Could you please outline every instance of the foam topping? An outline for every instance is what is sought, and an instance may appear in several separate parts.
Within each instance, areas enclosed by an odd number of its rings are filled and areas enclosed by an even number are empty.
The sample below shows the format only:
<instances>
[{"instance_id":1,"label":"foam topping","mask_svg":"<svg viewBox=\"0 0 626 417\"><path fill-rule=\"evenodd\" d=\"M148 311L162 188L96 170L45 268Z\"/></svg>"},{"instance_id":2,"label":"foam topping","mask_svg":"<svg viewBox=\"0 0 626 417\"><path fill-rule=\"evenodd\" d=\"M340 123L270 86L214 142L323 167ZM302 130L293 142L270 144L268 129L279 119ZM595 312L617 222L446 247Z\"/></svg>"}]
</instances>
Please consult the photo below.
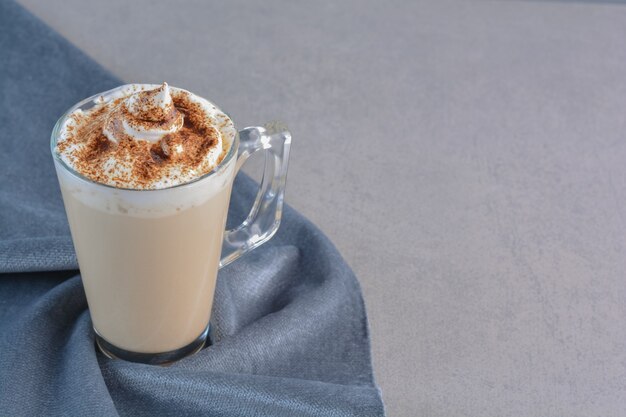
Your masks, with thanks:
<instances>
[{"instance_id":1,"label":"foam topping","mask_svg":"<svg viewBox=\"0 0 626 417\"><path fill-rule=\"evenodd\" d=\"M164 188L188 182L211 171L224 158L236 133L231 119L209 102L187 91L169 86L164 82L161 86L143 85L129 85L120 87L98 98L92 108L84 111L79 109L73 112L64 120L59 133L56 150L65 163L91 180L121 188L144 189L155 189Z\"/></svg>"}]
</instances>

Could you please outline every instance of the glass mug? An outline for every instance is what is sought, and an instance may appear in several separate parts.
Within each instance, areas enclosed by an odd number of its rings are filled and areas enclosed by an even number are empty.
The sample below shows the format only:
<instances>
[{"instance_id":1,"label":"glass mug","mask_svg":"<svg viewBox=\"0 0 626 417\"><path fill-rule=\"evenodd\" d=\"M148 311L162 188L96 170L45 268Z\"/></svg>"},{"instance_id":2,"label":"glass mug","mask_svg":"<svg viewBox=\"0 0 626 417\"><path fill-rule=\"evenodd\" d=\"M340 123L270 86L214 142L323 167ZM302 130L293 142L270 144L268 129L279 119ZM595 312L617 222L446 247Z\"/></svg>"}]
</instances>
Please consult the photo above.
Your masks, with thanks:
<instances>
[{"instance_id":1,"label":"glass mug","mask_svg":"<svg viewBox=\"0 0 626 417\"><path fill-rule=\"evenodd\" d=\"M158 190L140 190L119 188L92 181L66 164L55 150L61 127L68 116L77 109L87 110L95 105L93 101L105 92L86 99L69 109L56 123L51 136L51 148L99 349L108 357L150 364L163 364L175 361L199 351L206 343L218 269L234 261L242 255L269 240L276 232L280 224L291 140L291 135L282 124L277 123L242 129L235 137L226 156L212 171L190 182ZM263 178L250 213L241 225L231 230L224 231L234 176L253 153L263 150L266 154Z\"/></svg>"}]
</instances>

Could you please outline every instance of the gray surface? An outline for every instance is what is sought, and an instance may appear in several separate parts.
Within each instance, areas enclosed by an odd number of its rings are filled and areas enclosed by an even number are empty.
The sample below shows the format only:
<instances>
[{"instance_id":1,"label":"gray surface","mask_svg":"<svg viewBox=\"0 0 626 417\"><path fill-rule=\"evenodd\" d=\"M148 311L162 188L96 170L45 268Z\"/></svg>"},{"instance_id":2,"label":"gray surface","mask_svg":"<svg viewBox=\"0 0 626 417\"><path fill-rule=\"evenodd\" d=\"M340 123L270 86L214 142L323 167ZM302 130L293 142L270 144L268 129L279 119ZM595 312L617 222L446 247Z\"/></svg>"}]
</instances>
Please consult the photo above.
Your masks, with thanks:
<instances>
[{"instance_id":1,"label":"gray surface","mask_svg":"<svg viewBox=\"0 0 626 417\"><path fill-rule=\"evenodd\" d=\"M317 2L295 6L292 2L163 2L83 2L76 0L60 3L24 0L30 9L123 79L155 83L164 80L206 96L221 104L241 126L281 117L291 125L295 142L286 199L328 233L358 275L364 291L372 330L374 363L389 415L556 416L624 415L626 400L626 138L626 5L598 3L517 1L511 2Z\"/></svg>"}]
</instances>

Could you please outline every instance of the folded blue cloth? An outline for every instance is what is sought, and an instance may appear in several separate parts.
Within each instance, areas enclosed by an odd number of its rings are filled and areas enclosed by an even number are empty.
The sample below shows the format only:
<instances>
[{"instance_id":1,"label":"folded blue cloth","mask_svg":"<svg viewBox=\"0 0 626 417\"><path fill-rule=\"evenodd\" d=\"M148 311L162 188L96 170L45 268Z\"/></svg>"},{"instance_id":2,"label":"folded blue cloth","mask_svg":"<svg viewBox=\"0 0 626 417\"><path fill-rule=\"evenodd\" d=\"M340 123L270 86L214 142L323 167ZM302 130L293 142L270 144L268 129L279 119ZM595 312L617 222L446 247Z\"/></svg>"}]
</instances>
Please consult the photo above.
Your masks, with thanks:
<instances>
[{"instance_id":1,"label":"folded blue cloth","mask_svg":"<svg viewBox=\"0 0 626 417\"><path fill-rule=\"evenodd\" d=\"M380 393L373 380L367 321L359 286L353 274L330 242L310 223L287 206L279 233L267 244L220 271L212 319L212 345L197 354L165 368L108 359L96 351L90 319L49 150L49 135L53 125L62 112L78 100L122 83L15 3L0 1L0 139L3 150L0 154L0 373L0 415L15 416L57 415L98 416L164 416L378 416L384 414ZM241 174L235 182L229 218L236 224L249 210L257 185Z\"/></svg>"}]
</instances>

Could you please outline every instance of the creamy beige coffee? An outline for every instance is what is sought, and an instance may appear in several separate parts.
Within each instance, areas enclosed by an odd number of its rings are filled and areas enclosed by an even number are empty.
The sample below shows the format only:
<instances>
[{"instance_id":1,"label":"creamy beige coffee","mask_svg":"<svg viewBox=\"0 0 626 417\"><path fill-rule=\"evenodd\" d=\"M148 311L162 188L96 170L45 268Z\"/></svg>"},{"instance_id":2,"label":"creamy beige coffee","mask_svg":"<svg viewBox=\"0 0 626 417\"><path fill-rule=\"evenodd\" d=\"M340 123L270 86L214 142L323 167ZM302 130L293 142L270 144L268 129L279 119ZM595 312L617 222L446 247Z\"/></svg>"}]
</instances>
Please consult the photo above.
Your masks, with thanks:
<instances>
[{"instance_id":1,"label":"creamy beige coffee","mask_svg":"<svg viewBox=\"0 0 626 417\"><path fill-rule=\"evenodd\" d=\"M231 120L213 104L186 91L163 85L125 85L97 98L90 109L73 111L63 122L55 150L68 169L57 170L95 331L110 344L130 352L153 353L172 351L188 345L199 337L208 326L236 158L226 158L234 143L236 132Z\"/></svg>"}]
</instances>

